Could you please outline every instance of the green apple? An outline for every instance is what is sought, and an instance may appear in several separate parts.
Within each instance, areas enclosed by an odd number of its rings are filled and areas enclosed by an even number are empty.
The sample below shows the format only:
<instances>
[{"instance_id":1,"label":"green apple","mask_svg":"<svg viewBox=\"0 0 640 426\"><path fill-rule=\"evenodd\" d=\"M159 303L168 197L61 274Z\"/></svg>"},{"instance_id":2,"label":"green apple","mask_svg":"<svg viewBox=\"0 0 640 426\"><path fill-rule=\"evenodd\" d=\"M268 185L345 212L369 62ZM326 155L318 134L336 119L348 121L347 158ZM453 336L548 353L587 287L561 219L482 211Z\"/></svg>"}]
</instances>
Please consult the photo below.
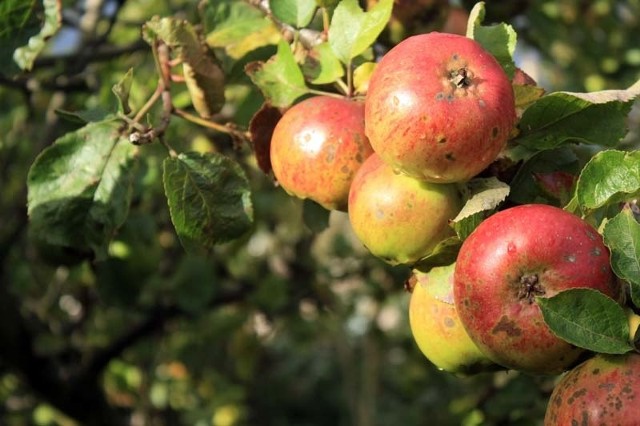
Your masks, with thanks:
<instances>
[{"instance_id":1,"label":"green apple","mask_svg":"<svg viewBox=\"0 0 640 426\"><path fill-rule=\"evenodd\" d=\"M456 186L451 184L437 184L421 181L395 171L381 160L375 152L364 163L355 175L349 192L348 211L350 222L356 235L369 250L373 254L391 264L413 264L430 253L440 241L455 233L448 223L460 211L462 203Z\"/></svg>"},{"instance_id":2,"label":"green apple","mask_svg":"<svg viewBox=\"0 0 640 426\"><path fill-rule=\"evenodd\" d=\"M455 264L443 267L435 267L427 273L414 270L411 280L413 287L409 307L409 318L411 331L415 341L423 354L438 368L445 371L458 374L469 374L499 369L500 367L483 354L467 333L459 319L453 299L453 275Z\"/></svg>"}]
</instances>

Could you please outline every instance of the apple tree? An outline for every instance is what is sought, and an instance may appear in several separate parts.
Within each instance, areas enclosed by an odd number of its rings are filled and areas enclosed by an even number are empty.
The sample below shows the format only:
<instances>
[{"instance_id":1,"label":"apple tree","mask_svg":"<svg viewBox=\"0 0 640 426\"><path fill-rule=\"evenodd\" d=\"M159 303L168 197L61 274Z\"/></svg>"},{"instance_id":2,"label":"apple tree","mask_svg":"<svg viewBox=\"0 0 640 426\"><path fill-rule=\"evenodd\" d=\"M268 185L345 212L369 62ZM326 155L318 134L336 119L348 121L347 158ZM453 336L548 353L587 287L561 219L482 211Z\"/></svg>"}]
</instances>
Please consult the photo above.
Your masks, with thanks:
<instances>
[{"instance_id":1,"label":"apple tree","mask_svg":"<svg viewBox=\"0 0 640 426\"><path fill-rule=\"evenodd\" d=\"M640 122L636 100L640 94L640 51L637 44L640 4L624 0L578 5L570 1L493 3L437 0L203 0L199 2L143 0L3 0L0 4L0 185L0 424L72 425L409 424L553 424L558 421L633 419L634 407L607 411L602 386L612 388L615 374L640 375L640 206ZM631 380L615 394L619 399L640 397L640 382ZM574 376L594 395L571 404L563 395L576 393Z\"/></svg>"}]
</instances>

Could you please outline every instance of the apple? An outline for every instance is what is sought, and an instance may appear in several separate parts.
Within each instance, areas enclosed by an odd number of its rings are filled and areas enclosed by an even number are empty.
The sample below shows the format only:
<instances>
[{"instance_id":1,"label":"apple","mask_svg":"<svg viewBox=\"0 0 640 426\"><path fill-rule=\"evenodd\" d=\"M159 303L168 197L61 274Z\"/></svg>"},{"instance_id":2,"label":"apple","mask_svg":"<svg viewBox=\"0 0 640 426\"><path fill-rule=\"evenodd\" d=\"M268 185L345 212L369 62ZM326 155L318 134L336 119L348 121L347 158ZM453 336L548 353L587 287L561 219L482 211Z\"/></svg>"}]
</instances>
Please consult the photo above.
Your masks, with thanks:
<instances>
[{"instance_id":1,"label":"apple","mask_svg":"<svg viewBox=\"0 0 640 426\"><path fill-rule=\"evenodd\" d=\"M580 287L595 289L619 301L620 287L610 267L609 252L597 230L579 217L553 206L538 204L530 204L509 208L492 215L478 226L463 243L458 254L454 276L454 299L460 318L468 333L481 350L497 363L509 368L533 373L548 374L559 373L574 364L583 351L554 335L544 321L535 297L551 297L563 290Z\"/></svg>"},{"instance_id":2,"label":"apple","mask_svg":"<svg viewBox=\"0 0 640 426\"><path fill-rule=\"evenodd\" d=\"M287 110L276 124L271 140L270 153L272 168L275 178L286 192L296 197L310 199L330 210L346 210L350 185L356 171L373 151L364 133L364 103L350 99L325 96L315 96L304 100Z\"/></svg>"},{"instance_id":3,"label":"apple","mask_svg":"<svg viewBox=\"0 0 640 426\"><path fill-rule=\"evenodd\" d=\"M629 426L638 425L640 417L640 353L628 353L623 355L597 355L585 361L564 375L556 385L549 400L544 421L544 426L569 425L608 425Z\"/></svg>"},{"instance_id":4,"label":"apple","mask_svg":"<svg viewBox=\"0 0 640 426\"><path fill-rule=\"evenodd\" d=\"M391 264L412 264L430 253L440 241L455 233L449 225L449 221L455 217L463 205L455 184L437 184L421 181L395 171L374 153L368 158L355 175L349 192L348 207L349 220L355 234L371 253Z\"/></svg>"},{"instance_id":5,"label":"apple","mask_svg":"<svg viewBox=\"0 0 640 426\"><path fill-rule=\"evenodd\" d=\"M365 131L374 150L386 162L394 168L414 177L432 182L448 183L468 180L486 168L502 150L514 126L516 115L513 90L510 80L494 57L475 41L461 35L433 32L410 37L395 46L381 59L372 75L365 101Z\"/></svg>"},{"instance_id":6,"label":"apple","mask_svg":"<svg viewBox=\"0 0 640 426\"><path fill-rule=\"evenodd\" d=\"M417 270L413 271L409 283L412 288L409 305L409 319L411 332L418 347L428 360L441 370L456 374L463 375L495 370L498 366L481 352L469 336L459 320L453 299L453 275L455 264L433 268L427 273Z\"/></svg>"},{"instance_id":7,"label":"apple","mask_svg":"<svg viewBox=\"0 0 640 426\"><path fill-rule=\"evenodd\" d=\"M640 315L637 315L633 310L628 308L627 311L627 316L629 328L629 342L635 345L636 335L640 326Z\"/></svg>"}]
</instances>

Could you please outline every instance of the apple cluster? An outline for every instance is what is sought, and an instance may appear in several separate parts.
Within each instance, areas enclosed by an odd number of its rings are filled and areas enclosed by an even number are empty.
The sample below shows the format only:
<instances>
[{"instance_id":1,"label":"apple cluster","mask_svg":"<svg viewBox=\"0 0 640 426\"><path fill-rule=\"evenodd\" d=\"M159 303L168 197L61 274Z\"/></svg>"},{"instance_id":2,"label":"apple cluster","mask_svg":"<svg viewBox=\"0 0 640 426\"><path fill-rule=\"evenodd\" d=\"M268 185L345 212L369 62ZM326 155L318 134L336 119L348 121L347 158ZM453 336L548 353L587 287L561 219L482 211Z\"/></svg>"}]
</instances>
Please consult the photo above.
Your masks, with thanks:
<instances>
[{"instance_id":1,"label":"apple cluster","mask_svg":"<svg viewBox=\"0 0 640 426\"><path fill-rule=\"evenodd\" d=\"M501 210L483 221L464 241L453 264L421 272L418 262L432 253L439 243L456 234L449 224L464 206L459 188L494 162L512 135L517 119L512 82L496 59L476 41L459 35L434 32L408 37L388 51L377 64L371 76L364 100L343 97L321 96L310 97L287 110L277 124L271 140L272 171L281 186L292 195L313 200L328 209L346 211L355 234L372 254L393 265L408 265L414 269L407 285L412 290L409 308L410 329L420 350L438 368L458 375L504 369L536 374L560 374L581 362L585 351L557 337L546 324L536 299L577 287L597 290L617 301L621 299L621 289L610 267L609 252L597 230L581 218L556 207L539 204L521 205ZM601 383L599 379L611 380L616 360L599 357L590 362L608 373L596 378L591 367L577 367L568 380ZM549 424L565 424L565 409L552 409L550 403ZM566 398L560 385L551 400L562 408ZM640 390L637 368L633 385L624 389ZM636 355L622 365L640 365Z\"/></svg>"}]
</instances>

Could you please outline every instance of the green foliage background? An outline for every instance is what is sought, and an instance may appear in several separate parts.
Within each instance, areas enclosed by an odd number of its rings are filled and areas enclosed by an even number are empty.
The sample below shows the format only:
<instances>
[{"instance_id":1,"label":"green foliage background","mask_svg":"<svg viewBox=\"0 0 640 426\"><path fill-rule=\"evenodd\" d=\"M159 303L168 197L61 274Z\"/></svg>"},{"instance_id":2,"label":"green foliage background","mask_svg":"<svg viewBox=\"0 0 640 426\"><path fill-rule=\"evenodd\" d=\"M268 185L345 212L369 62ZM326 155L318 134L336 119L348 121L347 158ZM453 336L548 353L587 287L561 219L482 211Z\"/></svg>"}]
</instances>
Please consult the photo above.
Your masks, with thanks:
<instances>
[{"instance_id":1,"label":"green foliage background","mask_svg":"<svg viewBox=\"0 0 640 426\"><path fill-rule=\"evenodd\" d=\"M196 151L201 156L187 159L195 164L205 158L218 165L222 153L238 160L243 170L232 182L247 182L252 192L253 228L239 239L186 253L172 223L162 178L163 166L184 177L180 156L166 162L167 149L156 142L122 154L124 163L137 158L129 171L130 189L120 194L131 205L120 223L101 223L99 211L93 216L112 237L107 246L98 248L82 224L66 223L65 233L80 242L69 248L27 221L27 181L40 182L29 170L43 150L60 137L80 129L84 122L104 118L127 102L139 109L154 90L158 78L149 44L141 39L141 26L154 16L176 15L197 23L203 13L195 2L178 0L123 0L98 2L95 9L84 10L72 0L61 1L63 14L56 16L53 2L5 0L0 3L0 195L0 423L10 425L136 424L155 425L358 425L421 424L456 425L540 424L555 379L508 372L461 378L437 370L420 354L409 332L407 314L408 294L402 289L409 269L393 268L370 256L350 232L345 213L332 213L328 218L314 206L289 197L256 166L251 148L225 133L173 118L164 137L177 152ZM584 2L566 1L487 2L487 22L509 21L517 31L522 52L516 52L516 65L534 65L541 85L548 90L590 91L627 88L640 78L640 2L633 0ZM219 56L226 78L225 103L215 120L245 128L264 100L243 65L268 58L276 52L279 34L259 10L240 0L211 1L203 16L215 9L214 18L203 20L207 40ZM13 51L38 32L44 21L59 31L35 56L30 71L21 71L12 60ZM441 28L450 6L446 1L436 1L400 30L401 35ZM280 19L295 26L306 26L305 1L296 13L284 8ZM632 148L639 140L637 108L631 114L631 133L624 142ZM188 107L191 101L186 87L172 93L175 105ZM610 235L638 225L621 219L606 226ZM112 86L132 83L127 101L117 101ZM398 26L384 30L380 44L392 45ZM43 193L69 190L63 186L39 188ZM85 260L87 251L95 254L99 261ZM322 27L321 15L310 24ZM132 69L133 83L127 81L127 70ZM468 12L474 4L462 1Z\"/></svg>"}]
</instances>

